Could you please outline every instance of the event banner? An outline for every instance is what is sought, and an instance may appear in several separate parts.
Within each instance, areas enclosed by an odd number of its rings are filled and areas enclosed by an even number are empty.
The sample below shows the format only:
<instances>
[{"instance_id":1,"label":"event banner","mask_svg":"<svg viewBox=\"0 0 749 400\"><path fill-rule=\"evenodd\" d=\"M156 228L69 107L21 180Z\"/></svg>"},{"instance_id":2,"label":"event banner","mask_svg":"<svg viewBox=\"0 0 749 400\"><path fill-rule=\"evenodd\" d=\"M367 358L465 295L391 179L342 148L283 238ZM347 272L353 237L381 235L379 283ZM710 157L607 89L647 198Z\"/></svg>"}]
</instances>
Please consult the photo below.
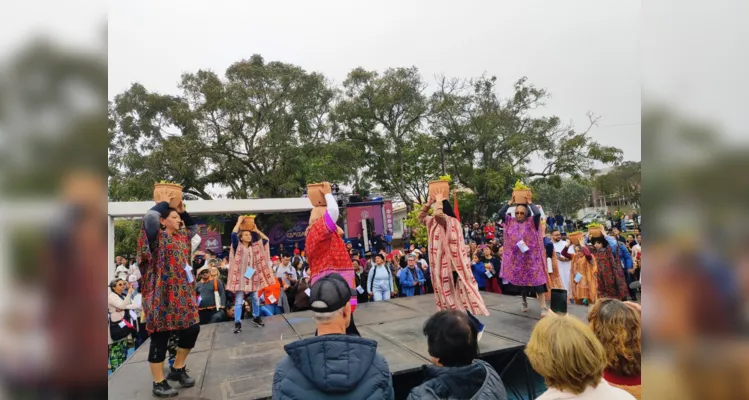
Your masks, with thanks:
<instances>
[{"instance_id":1,"label":"event banner","mask_svg":"<svg viewBox=\"0 0 749 400\"><path fill-rule=\"evenodd\" d=\"M393 220L393 206L391 200L385 200L384 202L385 224L385 228L386 234L393 232L394 227Z\"/></svg>"},{"instance_id":2,"label":"event banner","mask_svg":"<svg viewBox=\"0 0 749 400\"><path fill-rule=\"evenodd\" d=\"M305 240L305 233L308 225L309 213L296 216L289 227L289 224L279 223L274 224L267 234L271 246L280 244L289 245L299 242L302 247Z\"/></svg>"},{"instance_id":3,"label":"event banner","mask_svg":"<svg viewBox=\"0 0 749 400\"><path fill-rule=\"evenodd\" d=\"M347 233L347 238L356 238L357 235L362 233L362 229L361 220L372 220L375 233L378 234L384 234L383 211L383 203L377 203L375 204L369 203L365 205L353 204L349 204L346 209Z\"/></svg>"},{"instance_id":4,"label":"event banner","mask_svg":"<svg viewBox=\"0 0 749 400\"><path fill-rule=\"evenodd\" d=\"M201 242L198 249L204 252L207 250L211 250L216 254L222 254L222 241L221 234L217 231L212 229L208 226L204 224L200 224L198 227L198 233L201 238Z\"/></svg>"}]
</instances>

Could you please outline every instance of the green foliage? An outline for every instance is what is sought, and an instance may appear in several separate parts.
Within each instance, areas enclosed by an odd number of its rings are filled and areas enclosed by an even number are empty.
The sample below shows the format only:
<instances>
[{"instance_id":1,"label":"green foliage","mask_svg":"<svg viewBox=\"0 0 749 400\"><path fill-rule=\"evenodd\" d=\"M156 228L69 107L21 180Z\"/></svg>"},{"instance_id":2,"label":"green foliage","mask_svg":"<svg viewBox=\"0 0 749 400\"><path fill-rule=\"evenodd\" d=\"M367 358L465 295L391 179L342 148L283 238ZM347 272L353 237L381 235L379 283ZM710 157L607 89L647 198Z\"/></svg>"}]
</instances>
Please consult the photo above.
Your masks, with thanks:
<instances>
[{"instance_id":1,"label":"green foliage","mask_svg":"<svg viewBox=\"0 0 749 400\"><path fill-rule=\"evenodd\" d=\"M115 254L125 256L133 256L136 254L138 237L140 232L142 221L138 219L118 219L114 221L115 239Z\"/></svg>"},{"instance_id":2,"label":"green foliage","mask_svg":"<svg viewBox=\"0 0 749 400\"><path fill-rule=\"evenodd\" d=\"M449 173L456 189L467 188L474 194L461 194L461 214L466 220L481 221L506 202L517 179L560 183L563 176L577 179L587 174L594 162L613 163L620 161L621 151L593 142L588 134L596 121L591 115L589 127L579 132L553 116L541 116L538 111L550 94L520 78L508 98L498 96L495 77L482 76L468 80L440 78L436 92L426 93L427 85L416 67L388 69L381 73L360 68L353 69L338 89L322 75L284 62L266 62L260 55L232 64L221 76L207 69L182 75L179 96L155 93L136 83L109 103L109 198L116 201L151 199L153 182L168 180L182 185L186 199L212 199L211 188L225 189L229 198L300 196L307 183L324 180L353 186L363 197L373 192L402 199L411 211L413 203L427 199L429 181ZM530 160L541 160L542 169L531 171Z\"/></svg>"},{"instance_id":3,"label":"green foliage","mask_svg":"<svg viewBox=\"0 0 749 400\"><path fill-rule=\"evenodd\" d=\"M640 205L641 189L641 162L634 162L628 161L616 166L611 170L605 174L597 176L594 181L595 187L608 197L610 196L615 198L624 197L631 203L636 206Z\"/></svg>"},{"instance_id":4,"label":"green foliage","mask_svg":"<svg viewBox=\"0 0 749 400\"><path fill-rule=\"evenodd\" d=\"M556 215L557 211L565 215L571 215L575 213L580 209L588 206L591 200L592 190L590 183L573 179L562 179L558 180L540 179L533 183L533 187L534 203L541 204L548 214Z\"/></svg>"},{"instance_id":5,"label":"green foliage","mask_svg":"<svg viewBox=\"0 0 749 400\"><path fill-rule=\"evenodd\" d=\"M412 242L412 244L416 244L417 246L426 245L428 244L428 239L427 230L426 226L419 221L418 216L421 208L417 205L408 214L405 220L405 226L411 229L415 242ZM429 215L432 215L432 210L430 207Z\"/></svg>"}]
</instances>

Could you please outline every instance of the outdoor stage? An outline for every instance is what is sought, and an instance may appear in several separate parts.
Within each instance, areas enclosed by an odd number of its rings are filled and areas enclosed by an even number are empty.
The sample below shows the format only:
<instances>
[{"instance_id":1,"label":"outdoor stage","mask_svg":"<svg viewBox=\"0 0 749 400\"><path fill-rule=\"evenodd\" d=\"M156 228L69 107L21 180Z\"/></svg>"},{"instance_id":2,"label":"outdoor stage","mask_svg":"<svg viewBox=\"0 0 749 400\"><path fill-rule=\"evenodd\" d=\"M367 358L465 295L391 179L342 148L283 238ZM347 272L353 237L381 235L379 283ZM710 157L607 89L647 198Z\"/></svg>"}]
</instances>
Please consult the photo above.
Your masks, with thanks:
<instances>
[{"instance_id":1,"label":"outdoor stage","mask_svg":"<svg viewBox=\"0 0 749 400\"><path fill-rule=\"evenodd\" d=\"M187 362L189 373L197 382L194 388L180 389L176 381L171 384L179 390L178 399L208 399L212 400L261 399L270 397L274 367L285 354L283 347L287 343L314 335L315 327L310 310L265 318L266 327L256 328L249 319L244 322L242 334L233 334L233 322L202 326L199 338ZM405 399L410 389L423 381L421 366L429 362L426 340L421 331L424 322L436 309L433 294L358 305L355 315L356 325L363 337L378 341L378 351L387 359L393 378L397 399ZM530 312L526 314L520 311L520 297L483 293L484 300L491 313L488 317L478 317L485 325L485 331L479 345L481 358L493 365L502 378L510 399L533 399L545 390L543 381L530 367L522 351L540 314L536 300L529 299ZM149 342L145 342L130 359L108 378L109 399L121 400L140 399L152 399L152 381L147 361ZM587 307L572 305L567 311L585 320Z\"/></svg>"}]
</instances>

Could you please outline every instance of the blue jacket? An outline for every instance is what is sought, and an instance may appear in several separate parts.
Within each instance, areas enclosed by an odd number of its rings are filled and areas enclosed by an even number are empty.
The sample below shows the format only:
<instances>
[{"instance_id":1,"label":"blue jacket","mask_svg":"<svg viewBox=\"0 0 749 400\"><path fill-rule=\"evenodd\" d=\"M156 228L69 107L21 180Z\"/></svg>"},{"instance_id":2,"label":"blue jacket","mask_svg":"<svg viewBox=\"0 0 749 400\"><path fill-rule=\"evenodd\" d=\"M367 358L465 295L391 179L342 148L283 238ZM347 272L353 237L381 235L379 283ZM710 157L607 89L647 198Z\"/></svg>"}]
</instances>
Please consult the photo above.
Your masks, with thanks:
<instances>
[{"instance_id":1,"label":"blue jacket","mask_svg":"<svg viewBox=\"0 0 749 400\"><path fill-rule=\"evenodd\" d=\"M473 274L477 282L477 286L480 288L486 288L486 276L485 274L486 270L483 262L477 262L479 263L472 264L472 268Z\"/></svg>"},{"instance_id":2,"label":"blue jacket","mask_svg":"<svg viewBox=\"0 0 749 400\"><path fill-rule=\"evenodd\" d=\"M409 267L404 268L401 272L399 277L399 281L401 286L401 294L406 297L414 296L416 288L415 284L416 280L422 284L418 288L423 287L426 281L423 272L418 266L413 269L415 270L417 275L415 279Z\"/></svg>"},{"instance_id":3,"label":"blue jacket","mask_svg":"<svg viewBox=\"0 0 749 400\"><path fill-rule=\"evenodd\" d=\"M618 249L618 258L622 263L625 269L630 270L633 266L633 262L631 254L624 243L618 241L617 251Z\"/></svg>"},{"instance_id":4,"label":"blue jacket","mask_svg":"<svg viewBox=\"0 0 749 400\"><path fill-rule=\"evenodd\" d=\"M475 360L471 365L457 367L440 367L432 365L425 365L424 368L427 379L423 384L411 390L407 400L467 399L478 400L507 400L507 395L503 383L495 370L486 362L479 360Z\"/></svg>"},{"instance_id":5,"label":"blue jacket","mask_svg":"<svg viewBox=\"0 0 749 400\"><path fill-rule=\"evenodd\" d=\"M272 400L289 399L303 399L307 400L326 399L394 399L394 393L392 379L387 362L377 351L377 342L359 337L344 335L326 335L299 340L283 346L288 355L282 359L276 367L273 380Z\"/></svg>"}]
</instances>

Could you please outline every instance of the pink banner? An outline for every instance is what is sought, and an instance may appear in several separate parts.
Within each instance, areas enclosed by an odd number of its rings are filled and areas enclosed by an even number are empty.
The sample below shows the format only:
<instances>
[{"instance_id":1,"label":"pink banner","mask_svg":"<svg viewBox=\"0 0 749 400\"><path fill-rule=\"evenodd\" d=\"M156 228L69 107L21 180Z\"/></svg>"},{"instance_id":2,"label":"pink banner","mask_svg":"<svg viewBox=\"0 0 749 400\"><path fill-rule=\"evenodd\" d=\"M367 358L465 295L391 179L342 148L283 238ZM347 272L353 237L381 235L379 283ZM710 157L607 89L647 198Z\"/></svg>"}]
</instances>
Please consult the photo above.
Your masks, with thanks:
<instances>
[{"instance_id":1,"label":"pink banner","mask_svg":"<svg viewBox=\"0 0 749 400\"><path fill-rule=\"evenodd\" d=\"M199 250L205 252L208 248L216 254L220 254L222 251L222 244L221 235L218 231L211 230L205 225L199 225L198 232L201 238L201 242L199 246Z\"/></svg>"},{"instance_id":2,"label":"pink banner","mask_svg":"<svg viewBox=\"0 0 749 400\"><path fill-rule=\"evenodd\" d=\"M358 234L362 234L362 230L361 219L372 219L374 222L374 229L377 234L384 234L384 227L382 215L382 204L376 204L374 205L359 206L353 205L349 205L346 209L346 218L348 229L348 238L355 238Z\"/></svg>"},{"instance_id":3,"label":"pink banner","mask_svg":"<svg viewBox=\"0 0 749 400\"><path fill-rule=\"evenodd\" d=\"M393 231L393 208L391 199L384 202L385 222L385 233L390 235Z\"/></svg>"}]
</instances>

